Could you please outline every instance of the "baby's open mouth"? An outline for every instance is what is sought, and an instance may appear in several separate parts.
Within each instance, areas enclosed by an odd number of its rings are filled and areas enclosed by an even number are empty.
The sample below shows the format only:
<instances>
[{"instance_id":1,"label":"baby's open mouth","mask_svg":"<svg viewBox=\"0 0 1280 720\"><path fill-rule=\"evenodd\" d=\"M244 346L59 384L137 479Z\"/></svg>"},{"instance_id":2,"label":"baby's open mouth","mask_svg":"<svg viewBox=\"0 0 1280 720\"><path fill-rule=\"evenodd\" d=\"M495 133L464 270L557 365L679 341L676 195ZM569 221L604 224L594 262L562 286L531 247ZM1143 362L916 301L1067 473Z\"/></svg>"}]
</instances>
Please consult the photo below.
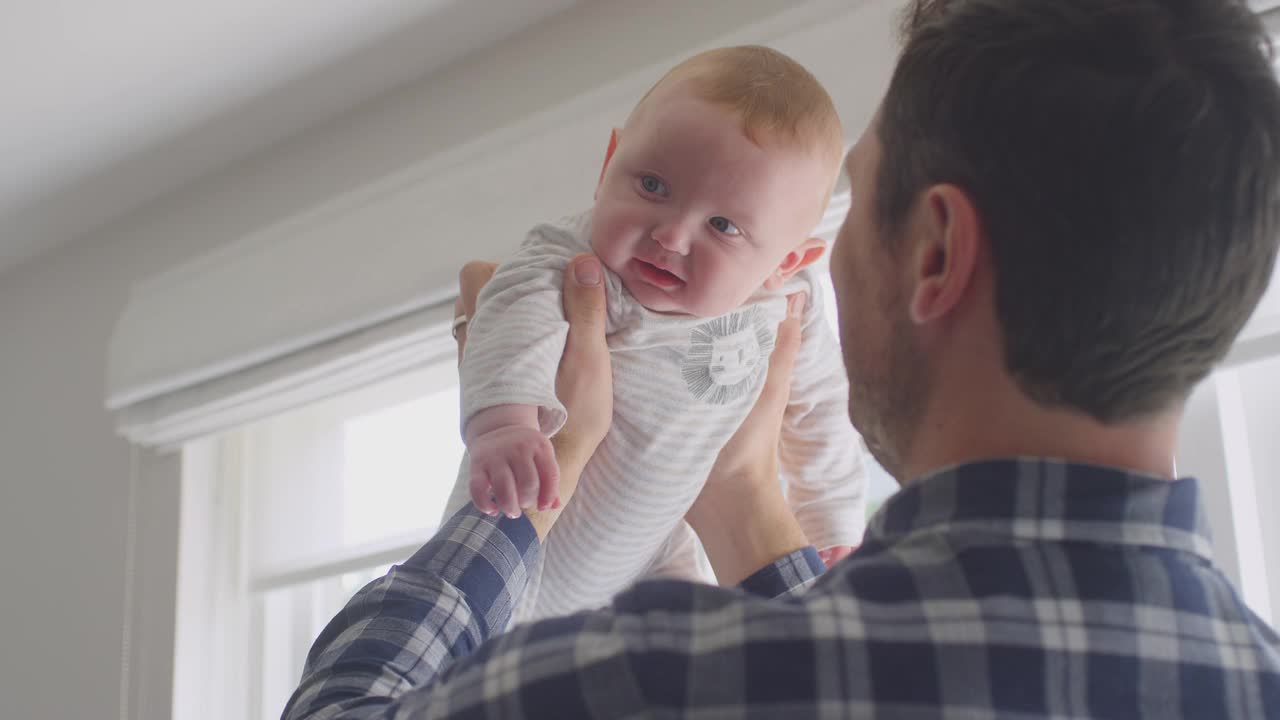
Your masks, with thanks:
<instances>
[{"instance_id":1,"label":"baby's open mouth","mask_svg":"<svg viewBox=\"0 0 1280 720\"><path fill-rule=\"evenodd\" d=\"M647 262L633 258L632 262L643 280L648 283L663 289L673 289L684 285L684 281L674 274Z\"/></svg>"}]
</instances>

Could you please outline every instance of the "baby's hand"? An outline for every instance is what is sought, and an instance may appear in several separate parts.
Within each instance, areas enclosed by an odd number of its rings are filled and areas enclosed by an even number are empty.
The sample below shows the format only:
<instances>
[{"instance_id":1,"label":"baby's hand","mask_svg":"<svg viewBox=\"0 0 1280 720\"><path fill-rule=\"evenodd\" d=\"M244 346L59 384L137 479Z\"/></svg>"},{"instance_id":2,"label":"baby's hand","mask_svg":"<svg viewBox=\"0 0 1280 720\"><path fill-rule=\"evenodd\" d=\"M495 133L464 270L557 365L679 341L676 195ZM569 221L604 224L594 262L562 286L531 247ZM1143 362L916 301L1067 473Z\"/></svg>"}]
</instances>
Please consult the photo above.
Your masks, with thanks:
<instances>
[{"instance_id":1,"label":"baby's hand","mask_svg":"<svg viewBox=\"0 0 1280 720\"><path fill-rule=\"evenodd\" d=\"M820 556L827 568L833 567L856 550L856 547L848 546L834 546L818 552Z\"/></svg>"},{"instance_id":2,"label":"baby's hand","mask_svg":"<svg viewBox=\"0 0 1280 720\"><path fill-rule=\"evenodd\" d=\"M471 472L470 486L473 502L483 512L493 516L500 510L511 518L519 517L522 508L550 509L559 506L559 469L551 442L537 429L519 424L495 427L472 438L468 445Z\"/></svg>"}]
</instances>

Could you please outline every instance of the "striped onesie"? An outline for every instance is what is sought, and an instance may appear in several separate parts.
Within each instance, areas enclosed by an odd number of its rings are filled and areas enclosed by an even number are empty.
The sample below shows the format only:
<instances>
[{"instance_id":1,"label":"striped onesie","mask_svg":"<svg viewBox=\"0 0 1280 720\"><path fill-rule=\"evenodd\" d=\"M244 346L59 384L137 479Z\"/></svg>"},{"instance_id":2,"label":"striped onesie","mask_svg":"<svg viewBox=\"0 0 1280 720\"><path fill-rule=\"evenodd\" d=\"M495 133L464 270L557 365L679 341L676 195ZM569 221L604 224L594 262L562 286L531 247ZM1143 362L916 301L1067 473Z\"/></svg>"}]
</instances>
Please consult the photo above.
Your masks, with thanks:
<instances>
[{"instance_id":1,"label":"striped onesie","mask_svg":"<svg viewBox=\"0 0 1280 720\"><path fill-rule=\"evenodd\" d=\"M809 540L819 548L859 544L864 526L866 475L860 441L847 416L847 382L838 345L823 315L817 273L803 270L780 292L759 291L738 309L716 318L655 313L636 302L615 274L604 268L608 307L607 330L614 380L613 425L583 472L575 493L547 537L543 565L516 609L515 621L532 620L607 605L611 597L642 577L668 576L707 580L698 560L699 546L683 517L700 490L718 454L754 404L762 387L778 325L786 314L785 293L807 290L809 299L780 448L780 466L788 501ZM589 213L533 229L514 258L500 266L480 295L476 316L470 321L461 373L461 398L463 423L479 410L503 403L537 406L541 430L550 436L565 422L566 411L554 394L555 377L569 328L562 311L562 273L574 256L589 251ZM469 462L465 457L446 511L447 518L469 502Z\"/></svg>"}]
</instances>

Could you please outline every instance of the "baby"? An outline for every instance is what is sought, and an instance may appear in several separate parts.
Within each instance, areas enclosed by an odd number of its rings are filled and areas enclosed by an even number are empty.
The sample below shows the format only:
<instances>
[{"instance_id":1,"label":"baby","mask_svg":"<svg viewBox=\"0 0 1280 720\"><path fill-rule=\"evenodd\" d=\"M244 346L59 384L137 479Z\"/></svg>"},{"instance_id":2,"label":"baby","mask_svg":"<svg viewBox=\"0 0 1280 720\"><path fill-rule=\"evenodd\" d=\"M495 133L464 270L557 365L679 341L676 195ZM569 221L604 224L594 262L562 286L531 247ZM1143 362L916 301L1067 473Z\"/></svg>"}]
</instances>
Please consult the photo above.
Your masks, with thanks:
<instances>
[{"instance_id":1,"label":"baby","mask_svg":"<svg viewBox=\"0 0 1280 720\"><path fill-rule=\"evenodd\" d=\"M704 52L675 67L639 102L621 129L614 131L590 213L533 229L514 259L502 264L481 293L477 315L470 321L461 377L463 432L468 450L447 510L450 515L471 499L486 513L556 505L557 468L549 439L565 421L565 410L554 395L554 379L567 334L560 296L561 272L576 254L593 251L604 264L615 400L612 427L583 473L576 493L547 538L541 576L532 578L527 596L517 600L516 621L535 619L607 604L612 596L643 576L703 578L695 536L683 520L716 458L759 396L778 324L786 314L786 293L805 291L809 301L780 448L780 466L789 502L808 537L817 547L846 549L861 542L866 476L858 437L846 415L847 383L838 346L823 316L818 275L809 268L826 250L823 240L808 237L825 210L843 155L843 134L831 98L811 74L783 54L763 47L737 47Z\"/></svg>"}]
</instances>

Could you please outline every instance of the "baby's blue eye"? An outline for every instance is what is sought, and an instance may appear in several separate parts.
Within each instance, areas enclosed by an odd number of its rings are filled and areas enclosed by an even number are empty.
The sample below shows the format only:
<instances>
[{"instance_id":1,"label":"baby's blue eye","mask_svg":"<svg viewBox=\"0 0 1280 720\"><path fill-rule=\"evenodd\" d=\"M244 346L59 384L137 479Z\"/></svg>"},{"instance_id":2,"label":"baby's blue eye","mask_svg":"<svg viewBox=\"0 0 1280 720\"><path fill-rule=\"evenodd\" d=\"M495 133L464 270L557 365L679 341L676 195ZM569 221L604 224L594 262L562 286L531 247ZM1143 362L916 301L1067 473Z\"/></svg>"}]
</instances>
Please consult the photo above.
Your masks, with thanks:
<instances>
[{"instance_id":1,"label":"baby's blue eye","mask_svg":"<svg viewBox=\"0 0 1280 720\"><path fill-rule=\"evenodd\" d=\"M645 192L652 194L665 196L668 192L665 184L662 180L650 175L645 175L640 180L641 186Z\"/></svg>"},{"instance_id":2,"label":"baby's blue eye","mask_svg":"<svg viewBox=\"0 0 1280 720\"><path fill-rule=\"evenodd\" d=\"M740 235L741 231L732 222L725 218L720 216L710 218L709 223L713 229L723 234L734 236Z\"/></svg>"}]
</instances>

